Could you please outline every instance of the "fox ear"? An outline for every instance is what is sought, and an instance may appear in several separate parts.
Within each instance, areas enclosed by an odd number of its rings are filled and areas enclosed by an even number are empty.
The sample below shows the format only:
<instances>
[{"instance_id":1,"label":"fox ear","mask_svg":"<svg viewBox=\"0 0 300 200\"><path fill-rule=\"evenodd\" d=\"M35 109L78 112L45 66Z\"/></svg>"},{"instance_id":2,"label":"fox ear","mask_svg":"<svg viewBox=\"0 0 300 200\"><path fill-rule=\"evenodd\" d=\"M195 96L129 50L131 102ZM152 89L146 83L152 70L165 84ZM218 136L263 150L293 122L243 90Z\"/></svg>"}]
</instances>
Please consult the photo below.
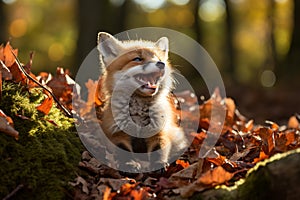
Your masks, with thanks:
<instances>
[{"instance_id":1,"label":"fox ear","mask_svg":"<svg viewBox=\"0 0 300 200\"><path fill-rule=\"evenodd\" d=\"M167 37L161 37L155 44L155 46L164 52L164 59L167 60L168 58L169 45L169 41Z\"/></svg>"},{"instance_id":2,"label":"fox ear","mask_svg":"<svg viewBox=\"0 0 300 200\"><path fill-rule=\"evenodd\" d=\"M99 32L98 35L98 43L97 47L99 51L100 55L100 59L106 66L112 62L114 58L116 58L122 49L121 42L114 37L108 33L104 32Z\"/></svg>"}]
</instances>

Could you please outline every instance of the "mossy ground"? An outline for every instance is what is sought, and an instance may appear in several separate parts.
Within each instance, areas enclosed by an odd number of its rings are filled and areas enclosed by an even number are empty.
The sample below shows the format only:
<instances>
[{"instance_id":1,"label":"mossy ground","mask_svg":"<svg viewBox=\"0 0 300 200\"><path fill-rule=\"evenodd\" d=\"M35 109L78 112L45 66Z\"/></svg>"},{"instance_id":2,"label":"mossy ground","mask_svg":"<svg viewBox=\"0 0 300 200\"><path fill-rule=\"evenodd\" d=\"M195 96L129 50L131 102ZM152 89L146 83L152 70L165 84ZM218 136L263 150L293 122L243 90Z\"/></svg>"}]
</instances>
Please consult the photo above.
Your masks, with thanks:
<instances>
[{"instance_id":1,"label":"mossy ground","mask_svg":"<svg viewBox=\"0 0 300 200\"><path fill-rule=\"evenodd\" d=\"M211 189L202 193L196 194L190 199L204 200L208 199L229 200L251 200L274 199L299 199L300 192L299 187L300 182L298 177L300 177L299 163L300 159L300 149L296 149L284 153L278 154L270 158L260 162L253 168L249 170L246 178L237 182L232 187L220 186L215 189Z\"/></svg>"},{"instance_id":2,"label":"mossy ground","mask_svg":"<svg viewBox=\"0 0 300 200\"><path fill-rule=\"evenodd\" d=\"M68 181L72 181L76 177L77 167L80 160L83 147L78 136L72 119L66 117L53 105L49 114L45 115L36 110L36 106L43 100L44 95L41 89L32 89L30 92L20 85L15 83L7 82L3 82L2 97L0 103L0 108L9 116L13 119L15 128L19 133L19 140L17 141L12 137L0 132L0 200L21 184L25 186L14 196L14 199L64 199L68 196L69 190ZM16 115L21 115L29 119L22 118ZM54 121L56 125L52 124L48 120Z\"/></svg>"}]
</instances>

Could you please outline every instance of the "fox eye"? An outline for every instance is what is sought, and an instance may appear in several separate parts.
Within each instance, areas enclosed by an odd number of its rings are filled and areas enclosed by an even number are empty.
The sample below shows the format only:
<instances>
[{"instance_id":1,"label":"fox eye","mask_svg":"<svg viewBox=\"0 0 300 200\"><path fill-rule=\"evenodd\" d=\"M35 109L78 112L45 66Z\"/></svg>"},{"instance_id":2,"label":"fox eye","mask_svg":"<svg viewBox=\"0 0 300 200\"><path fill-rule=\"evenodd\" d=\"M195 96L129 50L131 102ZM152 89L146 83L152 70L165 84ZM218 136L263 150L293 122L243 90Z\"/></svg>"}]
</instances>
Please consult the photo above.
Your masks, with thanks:
<instances>
[{"instance_id":1,"label":"fox eye","mask_svg":"<svg viewBox=\"0 0 300 200\"><path fill-rule=\"evenodd\" d=\"M143 60L141 57L136 57L131 61L140 62Z\"/></svg>"}]
</instances>

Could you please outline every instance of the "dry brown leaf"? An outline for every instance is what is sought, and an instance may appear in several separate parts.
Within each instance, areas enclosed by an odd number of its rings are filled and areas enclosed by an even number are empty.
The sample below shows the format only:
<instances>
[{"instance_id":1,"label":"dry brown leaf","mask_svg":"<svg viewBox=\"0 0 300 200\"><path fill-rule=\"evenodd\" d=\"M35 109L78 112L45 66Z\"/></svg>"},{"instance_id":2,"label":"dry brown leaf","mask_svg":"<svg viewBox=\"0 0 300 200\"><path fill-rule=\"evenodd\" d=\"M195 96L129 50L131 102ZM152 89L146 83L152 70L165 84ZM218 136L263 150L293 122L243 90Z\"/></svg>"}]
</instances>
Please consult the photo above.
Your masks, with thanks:
<instances>
[{"instance_id":1,"label":"dry brown leaf","mask_svg":"<svg viewBox=\"0 0 300 200\"><path fill-rule=\"evenodd\" d=\"M234 119L234 118L236 107L234 102L233 99L229 98L225 98L225 102L227 109L227 117L233 121Z\"/></svg>"},{"instance_id":2,"label":"dry brown leaf","mask_svg":"<svg viewBox=\"0 0 300 200\"><path fill-rule=\"evenodd\" d=\"M0 131L15 138L17 141L19 137L19 132L14 129L13 126L13 122L11 118L5 115L5 114L1 109L0 112Z\"/></svg>"},{"instance_id":3,"label":"dry brown leaf","mask_svg":"<svg viewBox=\"0 0 300 200\"><path fill-rule=\"evenodd\" d=\"M89 193L88 184L86 180L79 176L74 180L77 182L73 183L75 182L69 182L69 184L73 186L73 187L81 185L82 187L82 191L86 194L88 195Z\"/></svg>"},{"instance_id":4,"label":"dry brown leaf","mask_svg":"<svg viewBox=\"0 0 300 200\"><path fill-rule=\"evenodd\" d=\"M72 110L72 101L73 95L78 94L79 96L79 86L69 75L67 71L66 71L62 68L57 68L56 75L51 80L47 82L47 86L49 86L52 90L56 98L57 97L58 98L60 102L64 105L70 110Z\"/></svg>"},{"instance_id":5,"label":"dry brown leaf","mask_svg":"<svg viewBox=\"0 0 300 200\"><path fill-rule=\"evenodd\" d=\"M184 168L190 167L188 166L190 165L189 162L182 160L176 160L176 164L179 165L180 165Z\"/></svg>"},{"instance_id":6,"label":"dry brown leaf","mask_svg":"<svg viewBox=\"0 0 300 200\"><path fill-rule=\"evenodd\" d=\"M208 186L208 185L212 186L216 186L217 185L222 184L230 180L234 175L235 174L226 171L223 167L219 166L217 166L217 167L213 169L208 171L201 176L197 181L197 184L201 184Z\"/></svg>"},{"instance_id":7,"label":"dry brown leaf","mask_svg":"<svg viewBox=\"0 0 300 200\"><path fill-rule=\"evenodd\" d=\"M111 188L107 187L106 187L103 193L103 200L111 200L110 196L111 194Z\"/></svg>"},{"instance_id":8,"label":"dry brown leaf","mask_svg":"<svg viewBox=\"0 0 300 200\"><path fill-rule=\"evenodd\" d=\"M2 60L7 67L11 67L15 62L15 59L11 51L13 51L16 56L18 53L18 49L13 49L8 41L5 46L1 45L0 48L0 60Z\"/></svg>"},{"instance_id":9,"label":"dry brown leaf","mask_svg":"<svg viewBox=\"0 0 300 200\"><path fill-rule=\"evenodd\" d=\"M259 129L258 133L261 138L263 142L263 150L264 150L266 154L270 154L274 148L275 146L275 144L274 133L272 129L265 127L263 127Z\"/></svg>"},{"instance_id":10,"label":"dry brown leaf","mask_svg":"<svg viewBox=\"0 0 300 200\"><path fill-rule=\"evenodd\" d=\"M259 157L254 159L253 163L257 163L258 162L266 159L270 157L264 153L266 152L262 151L260 151Z\"/></svg>"},{"instance_id":11,"label":"dry brown leaf","mask_svg":"<svg viewBox=\"0 0 300 200\"><path fill-rule=\"evenodd\" d=\"M177 180L182 179L182 180L193 179L195 175L196 170L197 172L198 163L193 163L193 164L182 170L176 173L172 174L172 175L169 179L169 181L173 181Z\"/></svg>"},{"instance_id":12,"label":"dry brown leaf","mask_svg":"<svg viewBox=\"0 0 300 200\"><path fill-rule=\"evenodd\" d=\"M10 80L12 79L12 75L10 71L7 66L6 66L2 60L0 60L0 69L1 69L0 71L2 75L1 81L2 79L5 80Z\"/></svg>"},{"instance_id":13,"label":"dry brown leaf","mask_svg":"<svg viewBox=\"0 0 300 200\"><path fill-rule=\"evenodd\" d=\"M142 189L136 190L132 190L130 194L131 199L138 200L144 200L147 196L147 192L145 191L141 188Z\"/></svg>"},{"instance_id":14,"label":"dry brown leaf","mask_svg":"<svg viewBox=\"0 0 300 200\"><path fill-rule=\"evenodd\" d=\"M112 189L116 191L121 189L121 188L124 184L128 184L127 183L131 185L136 183L137 182L133 179L122 179L106 178L100 178L98 183L102 183L110 186Z\"/></svg>"},{"instance_id":15,"label":"dry brown leaf","mask_svg":"<svg viewBox=\"0 0 300 200\"><path fill-rule=\"evenodd\" d=\"M86 88L87 86L88 91L88 95L86 104L89 105L93 105L95 104L95 100L99 98L95 98L97 97L95 96L98 83L97 81L94 81L90 79L89 78L88 82L85 83ZM101 106L101 103L100 104Z\"/></svg>"},{"instance_id":16,"label":"dry brown leaf","mask_svg":"<svg viewBox=\"0 0 300 200\"><path fill-rule=\"evenodd\" d=\"M36 107L37 110L45 114L46 116L49 113L53 105L53 97L50 96L50 97L45 98L41 104Z\"/></svg>"},{"instance_id":17,"label":"dry brown leaf","mask_svg":"<svg viewBox=\"0 0 300 200\"><path fill-rule=\"evenodd\" d=\"M105 100L105 95L101 92L102 90L103 82L102 84L103 80L101 79L99 80L98 81L98 82L96 90L94 94L95 99L94 99L96 107L97 106L101 106Z\"/></svg>"},{"instance_id":18,"label":"dry brown leaf","mask_svg":"<svg viewBox=\"0 0 300 200\"><path fill-rule=\"evenodd\" d=\"M288 127L291 128L298 129L299 127L299 122L297 118L295 117L297 116L292 116L291 118L290 116L288 123Z\"/></svg>"}]
</instances>

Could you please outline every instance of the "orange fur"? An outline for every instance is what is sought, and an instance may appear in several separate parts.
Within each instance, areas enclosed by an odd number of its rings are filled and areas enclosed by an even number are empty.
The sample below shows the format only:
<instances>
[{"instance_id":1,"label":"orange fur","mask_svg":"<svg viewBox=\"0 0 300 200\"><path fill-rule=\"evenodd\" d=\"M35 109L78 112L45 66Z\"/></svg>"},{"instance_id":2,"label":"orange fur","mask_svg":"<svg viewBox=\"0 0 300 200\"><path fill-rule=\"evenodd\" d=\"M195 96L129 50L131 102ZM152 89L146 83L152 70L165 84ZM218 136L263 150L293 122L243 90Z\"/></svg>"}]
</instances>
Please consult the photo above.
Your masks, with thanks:
<instances>
[{"instance_id":1,"label":"orange fur","mask_svg":"<svg viewBox=\"0 0 300 200\"><path fill-rule=\"evenodd\" d=\"M173 148L177 151L181 148L186 147L186 143L183 130L177 124L177 119L176 110L170 95L170 91L173 87L172 69L168 61L167 55L168 47L165 38L159 43L140 41L133 41L121 42L106 33L99 33L99 43L100 59L102 63L104 71L98 86L98 98L105 98L104 108L101 114L101 126L104 132L111 141L116 145L128 151L132 152L136 150L139 152L139 144L133 143L143 141L146 145L146 152L152 152L158 149L163 149L162 157L156 162L167 163ZM127 97L131 98L129 109L133 110L130 114L136 124L148 123L139 121L151 121L151 116L147 117L149 107L153 106L154 117L158 120L152 123L163 123L159 132L152 136L144 139L135 139L123 131L120 127L116 126L116 120L113 114L112 108L115 104L118 109L122 110L126 105L121 103ZM118 98L116 102L112 102L112 96L117 83L124 76L128 76L128 79L124 79L124 85L134 84L140 80L145 84L131 94L127 94L128 90L118 91ZM147 73L147 70L152 72Z\"/></svg>"}]
</instances>

